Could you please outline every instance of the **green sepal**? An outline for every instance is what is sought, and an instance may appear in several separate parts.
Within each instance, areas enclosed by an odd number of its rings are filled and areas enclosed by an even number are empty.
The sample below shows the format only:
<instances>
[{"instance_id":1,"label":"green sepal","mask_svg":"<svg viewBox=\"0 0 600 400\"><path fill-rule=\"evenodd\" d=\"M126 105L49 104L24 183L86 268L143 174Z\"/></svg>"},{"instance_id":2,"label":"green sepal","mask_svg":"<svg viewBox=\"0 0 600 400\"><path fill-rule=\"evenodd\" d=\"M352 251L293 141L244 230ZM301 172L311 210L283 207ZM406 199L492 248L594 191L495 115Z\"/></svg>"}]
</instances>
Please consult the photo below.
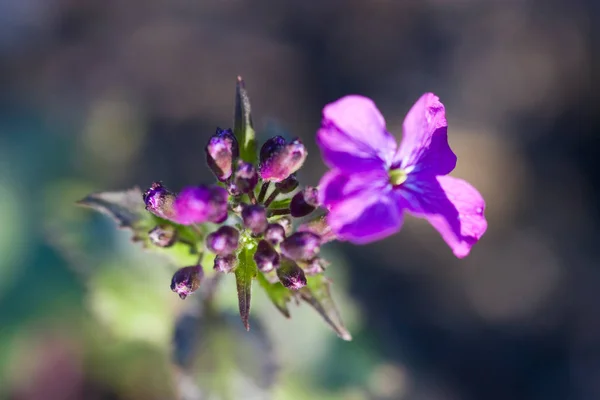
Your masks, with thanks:
<instances>
[{"instance_id":1,"label":"green sepal","mask_svg":"<svg viewBox=\"0 0 600 400\"><path fill-rule=\"evenodd\" d=\"M159 218L146 210L141 191L138 187L122 191L93 193L78 201L78 205L89 207L111 217L121 229L129 229L132 233L132 241L141 243L144 248L160 253L166 256L179 266L192 265L198 262L199 253L202 249L203 233L199 230L195 230L188 226L179 225L167 220ZM170 225L175 227L181 240L172 246L165 248L158 247L150 242L148 232L158 225Z\"/></svg>"},{"instance_id":2,"label":"green sepal","mask_svg":"<svg viewBox=\"0 0 600 400\"><path fill-rule=\"evenodd\" d=\"M240 158L243 160L254 164L257 160L257 148L255 131L253 127L250 102L248 94L245 88L244 80L238 75L236 87L236 94L234 120L234 133L238 142L240 150Z\"/></svg>"},{"instance_id":3,"label":"green sepal","mask_svg":"<svg viewBox=\"0 0 600 400\"><path fill-rule=\"evenodd\" d=\"M276 308L287 318L290 318L290 313L287 304L292 298L292 292L288 289L283 286L280 282L271 283L264 277L262 273L260 273L256 276L258 281L265 291L268 297Z\"/></svg>"},{"instance_id":4,"label":"green sepal","mask_svg":"<svg viewBox=\"0 0 600 400\"><path fill-rule=\"evenodd\" d=\"M257 274L257 267L253 257L254 253L256 250L256 246L242 245L238 255L238 264L235 270L236 284L238 296L239 311L241 319L247 331L250 330L249 318L251 303L251 295L252 281Z\"/></svg>"},{"instance_id":5,"label":"green sepal","mask_svg":"<svg viewBox=\"0 0 600 400\"><path fill-rule=\"evenodd\" d=\"M351 335L344 325L334 302L331 296L330 287L330 281L323 275L307 276L307 285L298 291L301 299L313 307L322 317L325 321L336 333L341 339L348 341L352 340Z\"/></svg>"}]
</instances>

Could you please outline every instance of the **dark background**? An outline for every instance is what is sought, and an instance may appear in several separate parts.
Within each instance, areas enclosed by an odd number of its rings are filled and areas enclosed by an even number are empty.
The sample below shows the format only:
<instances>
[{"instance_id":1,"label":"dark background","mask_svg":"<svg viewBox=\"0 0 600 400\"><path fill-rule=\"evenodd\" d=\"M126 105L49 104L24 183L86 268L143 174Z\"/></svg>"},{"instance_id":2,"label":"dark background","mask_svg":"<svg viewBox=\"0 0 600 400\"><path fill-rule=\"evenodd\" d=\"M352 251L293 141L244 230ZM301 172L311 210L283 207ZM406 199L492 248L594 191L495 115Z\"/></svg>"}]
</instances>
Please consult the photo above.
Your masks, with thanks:
<instances>
[{"instance_id":1,"label":"dark background","mask_svg":"<svg viewBox=\"0 0 600 400\"><path fill-rule=\"evenodd\" d=\"M457 260L427 222L408 218L400 234L370 246L330 245L325 251L335 263L328 271L335 278L334 295L355 339L348 343L340 341L311 310L294 309L292 322L285 320L263 299L257 298L252 312L265 324L281 366L272 394L274 399L413 399L417 400L600 399L600 281L598 96L594 92L593 18L599 11L592 1L365 0L327 1L221 0L2 0L0 8L0 399L174 399L169 353L174 320L183 304L167 287L174 267L141 252L107 218L75 207L74 202L92 191L123 189L161 179L174 188L212 180L204 161L203 147L215 128L232 124L235 77L245 77L260 140L279 132L303 138L310 155L301 175L304 184L316 184L325 169L313 140L324 104L353 92L374 98L386 118L389 130L399 137L404 114L422 93L433 90L446 106L450 143L459 160L454 175L467 179L481 191L487 202L488 231L466 260ZM223 309L235 310L235 291L231 282L221 290ZM240 398L265 398L265 392L252 394L239 379ZM232 329L239 333L244 328L236 321Z\"/></svg>"}]
</instances>

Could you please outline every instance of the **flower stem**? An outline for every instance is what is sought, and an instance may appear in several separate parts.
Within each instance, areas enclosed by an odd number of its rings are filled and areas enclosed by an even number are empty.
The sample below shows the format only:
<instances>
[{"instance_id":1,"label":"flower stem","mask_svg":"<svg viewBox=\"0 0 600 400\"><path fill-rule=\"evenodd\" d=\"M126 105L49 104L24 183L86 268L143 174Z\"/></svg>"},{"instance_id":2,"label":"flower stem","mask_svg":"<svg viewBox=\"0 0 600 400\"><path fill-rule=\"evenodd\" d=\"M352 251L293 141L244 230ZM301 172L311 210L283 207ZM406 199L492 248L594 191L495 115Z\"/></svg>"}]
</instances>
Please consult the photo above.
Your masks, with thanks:
<instances>
[{"instance_id":1,"label":"flower stem","mask_svg":"<svg viewBox=\"0 0 600 400\"><path fill-rule=\"evenodd\" d=\"M258 197L258 203L262 203L264 199L267 192L268 188L270 184L270 181L266 181L262 184Z\"/></svg>"},{"instance_id":2,"label":"flower stem","mask_svg":"<svg viewBox=\"0 0 600 400\"><path fill-rule=\"evenodd\" d=\"M280 191L277 187L276 187L268 198L265 200L264 205L265 208L269 206L276 198L279 195Z\"/></svg>"},{"instance_id":3,"label":"flower stem","mask_svg":"<svg viewBox=\"0 0 600 400\"><path fill-rule=\"evenodd\" d=\"M285 208L283 209L272 209L268 210L268 212L270 216L283 215L289 215L291 212L289 208Z\"/></svg>"},{"instance_id":4,"label":"flower stem","mask_svg":"<svg viewBox=\"0 0 600 400\"><path fill-rule=\"evenodd\" d=\"M248 195L251 203L253 204L257 204L257 200L253 191L254 190L252 190L248 192Z\"/></svg>"}]
</instances>

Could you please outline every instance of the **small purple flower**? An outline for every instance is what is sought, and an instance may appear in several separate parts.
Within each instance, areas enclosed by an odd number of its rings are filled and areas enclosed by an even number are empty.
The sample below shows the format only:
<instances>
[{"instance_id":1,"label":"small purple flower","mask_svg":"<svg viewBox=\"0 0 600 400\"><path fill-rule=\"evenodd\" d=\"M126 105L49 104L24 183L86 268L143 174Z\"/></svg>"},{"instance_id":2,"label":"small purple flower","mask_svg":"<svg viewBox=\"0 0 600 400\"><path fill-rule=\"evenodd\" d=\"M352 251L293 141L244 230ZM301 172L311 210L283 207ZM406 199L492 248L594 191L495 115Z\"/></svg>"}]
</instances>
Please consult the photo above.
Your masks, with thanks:
<instances>
[{"instance_id":1,"label":"small purple flower","mask_svg":"<svg viewBox=\"0 0 600 400\"><path fill-rule=\"evenodd\" d=\"M176 219L178 223L186 225L203 223L208 221L216 223L221 223L227 218L228 194L226 190L217 186L210 186L203 185L195 187L188 187L181 191L175 201Z\"/></svg>"},{"instance_id":2,"label":"small purple flower","mask_svg":"<svg viewBox=\"0 0 600 400\"><path fill-rule=\"evenodd\" d=\"M209 167L220 181L226 181L232 174L233 161L239 156L239 147L236 139L232 131L229 129L224 130L217 128L216 134L212 136L205 148L207 163Z\"/></svg>"},{"instance_id":3,"label":"small purple flower","mask_svg":"<svg viewBox=\"0 0 600 400\"><path fill-rule=\"evenodd\" d=\"M262 179L266 181L280 182L284 180L301 168L307 156L307 152L305 147L299 139L293 139L290 143L286 143L285 139L280 136L275 136L265 142L260 151L260 160L259 173Z\"/></svg>"},{"instance_id":4,"label":"small purple flower","mask_svg":"<svg viewBox=\"0 0 600 400\"><path fill-rule=\"evenodd\" d=\"M372 100L356 95L344 97L324 107L322 126L317 135L317 141L325 161L331 169L321 180L319 188L319 200L329 211L327 221L338 238L360 244L372 242L393 234L401 228L404 210L416 216L427 219L439 232L458 258L468 256L472 246L478 241L487 229L487 222L484 216L485 202L479 192L467 182L447 175L456 166L456 157L448 145L447 136L447 125L444 106L434 94L428 93L420 98L407 114L403 126L403 138L399 147L386 128L384 119Z\"/></svg>"}]
</instances>

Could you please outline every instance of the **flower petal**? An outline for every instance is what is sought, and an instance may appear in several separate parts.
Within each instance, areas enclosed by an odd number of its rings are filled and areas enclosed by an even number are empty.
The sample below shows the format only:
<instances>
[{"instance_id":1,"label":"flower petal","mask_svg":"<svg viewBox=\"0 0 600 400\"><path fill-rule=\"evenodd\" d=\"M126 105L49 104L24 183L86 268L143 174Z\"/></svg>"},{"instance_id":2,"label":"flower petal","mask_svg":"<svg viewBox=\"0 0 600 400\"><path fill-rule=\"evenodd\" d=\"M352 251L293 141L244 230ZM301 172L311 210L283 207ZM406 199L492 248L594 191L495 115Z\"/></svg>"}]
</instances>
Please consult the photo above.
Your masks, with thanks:
<instances>
[{"instance_id":1,"label":"flower petal","mask_svg":"<svg viewBox=\"0 0 600 400\"><path fill-rule=\"evenodd\" d=\"M434 178L418 180L419 176L414 176L404 183L398 190L406 200L406 208L413 215L427 219L440 233L445 241L452 249L456 257L462 258L468 255L472 246L480 239L487 229L487 222L484 215L485 202L481 195L474 187L464 180L448 176L438 176Z\"/></svg>"},{"instance_id":2,"label":"flower petal","mask_svg":"<svg viewBox=\"0 0 600 400\"><path fill-rule=\"evenodd\" d=\"M317 134L317 142L321 150L325 163L332 168L336 168L346 172L357 172L389 167L397 147L393 136L386 130L385 121L373 101L363 96L353 95L347 96L327 105L323 110L323 117L322 126Z\"/></svg>"},{"instance_id":3,"label":"flower petal","mask_svg":"<svg viewBox=\"0 0 600 400\"><path fill-rule=\"evenodd\" d=\"M327 223L339 239L350 241L357 244L363 244L382 239L398 231L402 224L402 212L398 202L399 198L392 190L385 173L350 176L338 171L329 171L321 181L319 191L321 203L328 208Z\"/></svg>"},{"instance_id":4,"label":"flower petal","mask_svg":"<svg viewBox=\"0 0 600 400\"><path fill-rule=\"evenodd\" d=\"M456 164L456 156L449 147L447 137L447 124L444 105L440 102L438 97L432 93L426 93L415 103L408 113L403 124L403 135L401 143L393 162L395 168L409 169L410 172L423 172L435 175L446 175L454 169Z\"/></svg>"}]
</instances>

